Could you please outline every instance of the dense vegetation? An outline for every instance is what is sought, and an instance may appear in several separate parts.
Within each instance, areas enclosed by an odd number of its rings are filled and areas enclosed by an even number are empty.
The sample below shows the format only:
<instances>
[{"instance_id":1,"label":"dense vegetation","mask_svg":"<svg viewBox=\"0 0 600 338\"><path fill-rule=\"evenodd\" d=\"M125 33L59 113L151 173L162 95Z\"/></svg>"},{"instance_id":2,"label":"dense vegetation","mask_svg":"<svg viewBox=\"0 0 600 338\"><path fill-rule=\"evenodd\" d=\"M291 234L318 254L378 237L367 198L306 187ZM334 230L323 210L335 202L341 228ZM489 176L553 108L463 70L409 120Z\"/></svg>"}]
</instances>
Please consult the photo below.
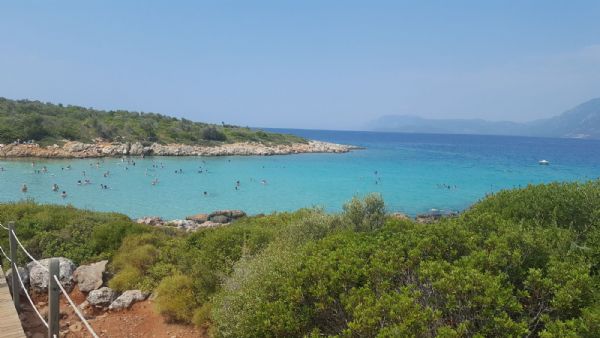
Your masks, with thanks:
<instances>
[{"instance_id":1,"label":"dense vegetation","mask_svg":"<svg viewBox=\"0 0 600 338\"><path fill-rule=\"evenodd\" d=\"M306 141L301 138L290 135L267 132L234 126L223 123L219 125L208 124L151 113L130 112L121 110L113 111L103 111L76 106L46 103L24 100L11 100L0 97L0 143L11 143L17 140L26 141L33 140L42 144L60 144L65 140L91 142L95 139L123 142L203 144L209 145L221 142L242 142L249 141L270 144L283 144Z\"/></svg>"},{"instance_id":2,"label":"dense vegetation","mask_svg":"<svg viewBox=\"0 0 600 338\"><path fill-rule=\"evenodd\" d=\"M244 218L227 227L208 229L189 234L134 225L123 216L83 211L62 207L37 206L31 203L8 204L0 207L0 222L16 218L19 233L26 239L26 245L41 256L59 254L85 261L108 257L115 275L109 285L116 289L140 288L157 292L156 309L171 320L207 325L216 337L292 337L305 336L386 337L413 336L470 337L474 336L597 337L600 332L600 181L586 183L548 184L501 192L483 200L458 217L427 225L386 216L382 199L376 195L350 201L341 214L329 214L317 209ZM78 238L90 238L71 246L65 243ZM6 246L5 237L0 237L1 246Z\"/></svg>"}]
</instances>

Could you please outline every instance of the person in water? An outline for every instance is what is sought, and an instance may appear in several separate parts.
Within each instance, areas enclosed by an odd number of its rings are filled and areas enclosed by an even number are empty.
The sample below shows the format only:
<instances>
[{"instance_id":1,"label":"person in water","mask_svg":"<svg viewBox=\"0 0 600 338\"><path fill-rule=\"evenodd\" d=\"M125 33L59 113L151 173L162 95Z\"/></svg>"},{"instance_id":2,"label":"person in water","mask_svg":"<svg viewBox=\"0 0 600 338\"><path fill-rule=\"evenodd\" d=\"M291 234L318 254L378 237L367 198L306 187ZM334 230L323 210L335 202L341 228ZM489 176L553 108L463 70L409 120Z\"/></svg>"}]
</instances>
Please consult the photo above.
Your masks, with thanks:
<instances>
[{"instance_id":1,"label":"person in water","mask_svg":"<svg viewBox=\"0 0 600 338\"><path fill-rule=\"evenodd\" d=\"M57 192L59 190L59 186L57 184L53 184L52 189L52 191Z\"/></svg>"},{"instance_id":2,"label":"person in water","mask_svg":"<svg viewBox=\"0 0 600 338\"><path fill-rule=\"evenodd\" d=\"M24 194L25 193L28 191L28 188L26 184L22 184L21 190Z\"/></svg>"},{"instance_id":3,"label":"person in water","mask_svg":"<svg viewBox=\"0 0 600 338\"><path fill-rule=\"evenodd\" d=\"M62 198L66 198L67 196L67 195L66 191L62 191L61 196Z\"/></svg>"}]
</instances>

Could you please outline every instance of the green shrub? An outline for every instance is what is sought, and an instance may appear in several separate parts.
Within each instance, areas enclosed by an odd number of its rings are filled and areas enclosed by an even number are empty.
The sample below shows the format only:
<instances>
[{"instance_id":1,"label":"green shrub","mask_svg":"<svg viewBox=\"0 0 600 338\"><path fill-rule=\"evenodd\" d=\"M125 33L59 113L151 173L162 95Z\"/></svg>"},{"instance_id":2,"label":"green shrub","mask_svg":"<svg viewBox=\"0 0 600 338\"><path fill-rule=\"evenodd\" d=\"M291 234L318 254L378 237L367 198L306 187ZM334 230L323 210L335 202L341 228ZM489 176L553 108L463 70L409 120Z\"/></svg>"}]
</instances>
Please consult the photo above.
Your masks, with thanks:
<instances>
[{"instance_id":1,"label":"green shrub","mask_svg":"<svg viewBox=\"0 0 600 338\"><path fill-rule=\"evenodd\" d=\"M380 194L370 194L365 197L364 200L360 200L359 198L355 197L349 202L344 205L343 210L344 210L343 217L353 226L355 231L371 231L382 227L385 221L385 204Z\"/></svg>"},{"instance_id":2,"label":"green shrub","mask_svg":"<svg viewBox=\"0 0 600 338\"><path fill-rule=\"evenodd\" d=\"M194 297L193 280L189 277L181 275L174 275L164 278L156 289L157 295L155 301L155 305L158 312L164 316L170 321L184 321L189 322L193 318L194 310L198 305Z\"/></svg>"}]
</instances>

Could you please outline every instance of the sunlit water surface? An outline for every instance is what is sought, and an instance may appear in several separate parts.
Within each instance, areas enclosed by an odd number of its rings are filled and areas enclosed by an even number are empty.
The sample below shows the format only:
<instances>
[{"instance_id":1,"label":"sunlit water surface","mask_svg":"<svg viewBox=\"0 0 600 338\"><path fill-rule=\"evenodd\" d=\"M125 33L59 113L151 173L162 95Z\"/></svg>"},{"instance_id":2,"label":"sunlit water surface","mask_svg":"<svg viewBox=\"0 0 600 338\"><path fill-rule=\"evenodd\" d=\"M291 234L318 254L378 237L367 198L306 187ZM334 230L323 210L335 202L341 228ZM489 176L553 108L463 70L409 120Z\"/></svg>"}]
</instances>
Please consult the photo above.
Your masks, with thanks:
<instances>
[{"instance_id":1,"label":"sunlit water surface","mask_svg":"<svg viewBox=\"0 0 600 338\"><path fill-rule=\"evenodd\" d=\"M443 135L294 130L286 131L314 139L364 146L366 149L344 154L307 154L265 157L161 157L133 158L135 166L119 159L49 160L35 159L35 166L30 160L0 160L0 202L15 201L28 198L44 203L67 204L95 210L122 212L132 217L155 215L170 219L181 218L191 214L229 208L241 209L251 214L293 210L304 207L319 206L331 211L340 210L344 202L355 196L377 191L382 194L390 211L401 211L412 215L433 209L462 210L491 192L540 182L586 180L600 177L600 141L586 140L485 136ZM78 185L77 180L91 180L90 185ZM53 183L59 184L60 191L54 193L51 189ZM549 166L538 165L540 159L551 161ZM28 193L21 193L21 184L28 185ZM48 173L35 173L43 167L47 167ZM59 196L63 189L67 194L66 199ZM101 189L99 184L106 184L110 189ZM236 191L236 180L241 183ZM159 184L150 184L156 178ZM104 177L106 170L111 174Z\"/></svg>"}]
</instances>

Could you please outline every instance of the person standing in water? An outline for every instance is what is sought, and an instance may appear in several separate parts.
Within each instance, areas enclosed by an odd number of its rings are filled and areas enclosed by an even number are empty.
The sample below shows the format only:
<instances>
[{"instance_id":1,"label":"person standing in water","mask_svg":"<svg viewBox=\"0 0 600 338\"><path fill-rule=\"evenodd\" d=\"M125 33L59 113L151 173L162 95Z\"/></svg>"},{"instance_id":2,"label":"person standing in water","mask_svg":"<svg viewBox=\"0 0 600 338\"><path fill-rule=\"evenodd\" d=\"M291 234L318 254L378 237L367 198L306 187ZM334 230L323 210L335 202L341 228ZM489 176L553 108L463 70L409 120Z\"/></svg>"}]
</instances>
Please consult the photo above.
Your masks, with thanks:
<instances>
[{"instance_id":1,"label":"person standing in water","mask_svg":"<svg viewBox=\"0 0 600 338\"><path fill-rule=\"evenodd\" d=\"M26 184L24 183L23 183L21 188L21 192L26 193L28 190L28 188Z\"/></svg>"},{"instance_id":2,"label":"person standing in water","mask_svg":"<svg viewBox=\"0 0 600 338\"><path fill-rule=\"evenodd\" d=\"M67 195L66 191L62 191L61 196L63 199L67 197Z\"/></svg>"}]
</instances>

